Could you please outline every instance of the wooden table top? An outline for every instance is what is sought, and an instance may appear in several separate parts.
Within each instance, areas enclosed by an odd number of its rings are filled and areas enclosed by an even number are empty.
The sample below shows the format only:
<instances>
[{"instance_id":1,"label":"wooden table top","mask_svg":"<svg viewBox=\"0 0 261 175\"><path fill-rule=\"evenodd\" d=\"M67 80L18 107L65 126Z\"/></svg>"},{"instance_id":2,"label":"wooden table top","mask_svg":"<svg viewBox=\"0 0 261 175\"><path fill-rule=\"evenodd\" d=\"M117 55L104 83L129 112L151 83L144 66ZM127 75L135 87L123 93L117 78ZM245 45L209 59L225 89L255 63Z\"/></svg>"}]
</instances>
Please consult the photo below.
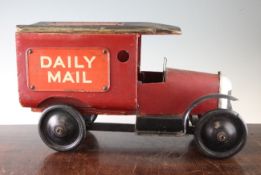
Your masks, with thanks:
<instances>
[{"instance_id":1,"label":"wooden table top","mask_svg":"<svg viewBox=\"0 0 261 175\"><path fill-rule=\"evenodd\" d=\"M13 125L15 126L0 126L0 175L7 174L14 175L33 174L60 175L75 174L116 175L122 174L125 175L135 174L133 175L149 175L188 174L197 175L206 174L217 175L261 174L261 125L249 125L249 132L248 141L244 149L239 153L231 158L223 160L215 160L206 158L198 152L194 145L192 136L179 137L169 136L145 135L136 135L135 133L109 132L93 131L89 133L87 139L78 150L73 152L59 153L48 148L41 140L38 134L37 126Z\"/></svg>"}]
</instances>

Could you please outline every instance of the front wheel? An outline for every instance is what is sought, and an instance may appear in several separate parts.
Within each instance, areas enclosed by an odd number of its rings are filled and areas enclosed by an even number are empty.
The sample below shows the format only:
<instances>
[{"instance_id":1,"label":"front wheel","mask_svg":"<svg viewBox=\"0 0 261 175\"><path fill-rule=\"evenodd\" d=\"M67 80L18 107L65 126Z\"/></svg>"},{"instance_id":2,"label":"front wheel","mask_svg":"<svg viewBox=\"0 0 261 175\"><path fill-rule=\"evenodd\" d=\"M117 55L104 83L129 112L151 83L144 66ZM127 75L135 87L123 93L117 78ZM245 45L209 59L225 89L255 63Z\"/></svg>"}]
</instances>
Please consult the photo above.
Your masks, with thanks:
<instances>
[{"instance_id":1,"label":"front wheel","mask_svg":"<svg viewBox=\"0 0 261 175\"><path fill-rule=\"evenodd\" d=\"M197 145L199 150L204 154L209 157L222 159L223 158L227 158L234 155L242 149L246 142L247 136L247 130L246 126L237 113L229 110L223 109L219 109L217 110L211 111L202 116L197 123L194 135L195 135L195 141Z\"/></svg>"},{"instance_id":2,"label":"front wheel","mask_svg":"<svg viewBox=\"0 0 261 175\"><path fill-rule=\"evenodd\" d=\"M69 106L63 105L55 105L46 109L43 113L39 123L39 133L41 138L46 145L55 150L60 151L67 151L72 150L79 146L80 144L86 136L86 128L84 120L79 112L73 108Z\"/></svg>"}]
</instances>

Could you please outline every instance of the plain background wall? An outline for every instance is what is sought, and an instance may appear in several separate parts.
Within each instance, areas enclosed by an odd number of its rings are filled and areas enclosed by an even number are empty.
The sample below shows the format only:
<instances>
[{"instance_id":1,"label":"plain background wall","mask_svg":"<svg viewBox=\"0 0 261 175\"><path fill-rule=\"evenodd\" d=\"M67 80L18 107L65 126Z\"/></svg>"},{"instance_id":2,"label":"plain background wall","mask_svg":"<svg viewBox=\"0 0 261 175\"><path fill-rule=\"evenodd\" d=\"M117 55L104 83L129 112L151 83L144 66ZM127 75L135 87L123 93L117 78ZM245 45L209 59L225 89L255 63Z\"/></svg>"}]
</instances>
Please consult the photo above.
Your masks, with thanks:
<instances>
[{"instance_id":1,"label":"plain background wall","mask_svg":"<svg viewBox=\"0 0 261 175\"><path fill-rule=\"evenodd\" d=\"M40 1L34 0L10 0L6 1L0 1L0 79L1 83L0 90L0 124L37 124L40 114L31 112L30 109L22 108L18 101L16 68L15 33L15 25L20 24L29 24L41 21L141 21L162 23L181 26L184 35L178 36L157 36L151 37L147 36L143 38L142 53L142 70L162 70L163 57L168 57L168 67L171 67L216 73L217 71L221 71L231 79L233 83L233 95L241 100L234 103L234 107L243 117L246 122L251 123L261 123L261 80L261 0L221 0L217 1L203 0L192 1L162 0L133 0L129 1L115 0L108 1L80 0L44 0ZM107 121L134 122L134 116L128 117L124 116L118 117L103 116L99 121Z\"/></svg>"}]
</instances>

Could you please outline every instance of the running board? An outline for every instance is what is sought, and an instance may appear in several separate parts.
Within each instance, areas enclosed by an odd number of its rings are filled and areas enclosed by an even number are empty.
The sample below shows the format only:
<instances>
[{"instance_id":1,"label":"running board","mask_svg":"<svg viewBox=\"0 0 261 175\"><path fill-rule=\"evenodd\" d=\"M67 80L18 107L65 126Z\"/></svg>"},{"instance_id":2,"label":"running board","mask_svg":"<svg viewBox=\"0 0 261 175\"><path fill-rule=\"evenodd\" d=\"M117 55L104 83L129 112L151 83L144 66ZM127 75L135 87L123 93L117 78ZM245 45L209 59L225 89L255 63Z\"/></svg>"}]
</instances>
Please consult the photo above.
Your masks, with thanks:
<instances>
[{"instance_id":1,"label":"running board","mask_svg":"<svg viewBox=\"0 0 261 175\"><path fill-rule=\"evenodd\" d=\"M114 123L93 123L91 127L87 129L90 130L99 131L103 131L120 132L135 132L135 124L130 124Z\"/></svg>"},{"instance_id":2,"label":"running board","mask_svg":"<svg viewBox=\"0 0 261 175\"><path fill-rule=\"evenodd\" d=\"M182 131L183 129L183 122L182 118L178 117L168 116L137 116L136 121L136 132L141 133L147 133L145 132L152 133L157 133L161 134L162 133L177 133Z\"/></svg>"},{"instance_id":3,"label":"running board","mask_svg":"<svg viewBox=\"0 0 261 175\"><path fill-rule=\"evenodd\" d=\"M180 134L183 130L183 122L182 118L178 117L168 116L138 116L136 119L136 124L113 123L93 123L92 126L91 126L87 128L88 130L99 131L123 132L135 132L139 134L176 134L180 135ZM194 133L193 132L193 128L189 127L189 131L188 134Z\"/></svg>"}]
</instances>

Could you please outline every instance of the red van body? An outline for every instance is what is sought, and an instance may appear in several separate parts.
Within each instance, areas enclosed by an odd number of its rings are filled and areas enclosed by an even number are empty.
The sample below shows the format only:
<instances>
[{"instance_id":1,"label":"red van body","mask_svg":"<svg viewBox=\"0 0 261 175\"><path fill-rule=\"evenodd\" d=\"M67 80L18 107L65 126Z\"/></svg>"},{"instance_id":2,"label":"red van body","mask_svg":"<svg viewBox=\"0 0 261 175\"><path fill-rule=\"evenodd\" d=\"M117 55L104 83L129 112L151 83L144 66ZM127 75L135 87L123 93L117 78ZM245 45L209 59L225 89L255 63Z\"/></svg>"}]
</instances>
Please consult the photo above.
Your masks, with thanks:
<instances>
[{"instance_id":1,"label":"red van body","mask_svg":"<svg viewBox=\"0 0 261 175\"><path fill-rule=\"evenodd\" d=\"M137 114L138 116L149 115L157 116L168 115L180 116L193 101L198 98L207 94L219 92L219 75L174 69L166 69L165 75L154 72L144 72L140 71L140 57L141 37L142 33L89 33L43 32L37 29L29 32L21 30L16 33L17 53L18 78L20 101L24 107L30 107L36 110L41 110L53 104L66 104L75 107L83 113L90 114ZM107 90L101 91L82 90L77 88L83 83L61 82L53 82L54 88L49 88L41 89L39 83L48 84L47 77L38 73L40 69L40 56L49 56L53 59L60 55L59 49L70 50L67 54L76 54L75 50L98 48L106 49L108 55L109 75L107 79L108 83ZM193 112L197 114L204 113L212 109L216 109L218 105L218 99L213 99L197 107ZM118 58L120 51L125 51L128 55L128 60L122 63ZM165 76L164 80L148 81L152 77L157 74L160 76ZM29 83L29 77L39 80L38 84L33 85ZM70 89L63 88L67 84L73 84ZM77 71L77 68L73 70L65 66L64 70ZM33 58L36 63L30 63ZM93 86L90 84L86 84L82 86Z\"/></svg>"}]
</instances>

